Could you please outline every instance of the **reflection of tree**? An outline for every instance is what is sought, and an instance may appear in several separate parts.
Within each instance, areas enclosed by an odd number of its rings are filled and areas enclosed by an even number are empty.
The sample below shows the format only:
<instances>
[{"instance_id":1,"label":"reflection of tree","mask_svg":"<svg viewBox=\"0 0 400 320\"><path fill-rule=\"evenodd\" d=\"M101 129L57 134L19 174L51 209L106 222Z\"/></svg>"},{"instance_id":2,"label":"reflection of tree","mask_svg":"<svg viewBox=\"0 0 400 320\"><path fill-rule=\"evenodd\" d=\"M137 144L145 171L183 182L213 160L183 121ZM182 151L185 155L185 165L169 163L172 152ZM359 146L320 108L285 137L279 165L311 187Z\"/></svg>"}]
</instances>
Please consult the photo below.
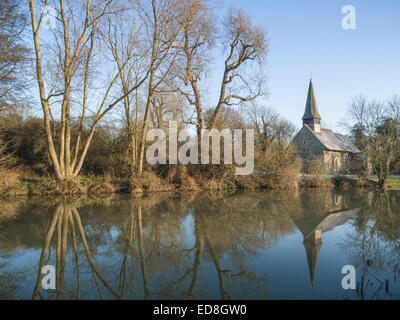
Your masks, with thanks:
<instances>
[{"instance_id":1,"label":"reflection of tree","mask_svg":"<svg viewBox=\"0 0 400 320\"><path fill-rule=\"evenodd\" d=\"M84 208L79 209L85 212L86 227L84 227L80 213L73 203L63 203L58 205L52 215L45 234L39 261L39 267L32 299L41 297L41 283L43 276L40 272L45 264L49 264L52 252L55 256L56 274L56 299L62 299L64 291L64 279L67 260L68 243L72 249L72 253L76 276L76 298L81 298L82 281L84 277L87 285L87 275L81 276L83 265L88 265L91 275L90 279L94 281L99 295L101 299L105 299L104 288L115 298L120 299L134 295L135 277L136 264L139 263L140 275L145 300L151 298L149 282L149 264L151 272L160 268L160 255L170 254L170 246L165 246L160 243L165 242L163 229L170 229L172 221L165 220L160 212L165 212L161 205L166 198L156 200L152 197L136 198L119 203L113 215L109 217L107 207L113 207L112 203L105 207L96 207L97 215L90 217L91 212ZM107 267L93 261L93 257L100 246L106 246L107 251L101 253L105 256L117 253L122 257L118 275L116 281L107 280L104 276L105 272L98 268L107 269ZM115 243L110 244L112 228L117 227L120 232ZM172 235L179 236L178 232L174 229L169 231L168 242L177 242ZM115 291L112 284L119 286ZM122 215L114 214L121 211ZM131 289L129 293L128 283Z\"/></svg>"},{"instance_id":2,"label":"reflection of tree","mask_svg":"<svg viewBox=\"0 0 400 320\"><path fill-rule=\"evenodd\" d=\"M120 198L91 202L84 200L77 202L55 201L46 207L34 205L23 205L18 211L22 212L16 218L5 223L2 259L5 252L10 253L17 248L41 248L38 272L46 264L56 265L57 292L45 292L40 289L42 274L35 272L33 298L56 298L149 299L218 297L224 299L247 297L265 297L267 275L254 271L252 262L263 255L268 258L268 249L290 234L300 229L307 251L312 280L315 274L319 241L317 230L325 230L335 215L355 207L363 207L363 213L350 219L363 237L364 250L357 242L355 252L372 252L376 243L365 241L373 235L381 237L379 250L388 260L391 250L398 250L399 230L392 226L398 226L399 199L397 195L355 194L351 191L341 192L315 190L312 194L308 191L288 192L259 192L208 194L183 193L178 195L158 194L127 198ZM10 285L19 283L15 277L9 280L10 289L1 293L6 296L13 295L15 291Z\"/></svg>"},{"instance_id":3,"label":"reflection of tree","mask_svg":"<svg viewBox=\"0 0 400 320\"><path fill-rule=\"evenodd\" d=\"M118 298L118 294L112 289L97 269L94 263L93 264L91 253L88 245L79 212L73 204L60 204L57 207L50 223L47 233L45 237L39 262L38 275L32 298L37 299L40 294L41 283L43 276L41 272L44 265L48 262L47 255L52 253L50 251L50 245L54 234L56 231L56 285L57 299L62 299L63 295L64 275L66 260L67 246L68 232L71 227L72 232L74 256L77 269L77 278L78 292L77 296L80 297L80 273L76 242L76 232L75 223L78 230L85 252L87 261L90 266L92 273L101 297L103 297L98 281L99 278L102 283L114 296Z\"/></svg>"},{"instance_id":4,"label":"reflection of tree","mask_svg":"<svg viewBox=\"0 0 400 320\"><path fill-rule=\"evenodd\" d=\"M348 233L345 240L338 245L351 257L353 265L357 267L361 276L358 283L358 292L361 298L375 298L385 289L387 295L390 295L389 290L389 281L395 282L399 271L400 261L400 196L398 192L372 191L368 194L369 201L363 207L361 212L353 221L353 225L356 232ZM375 290L373 285L375 282ZM377 274L381 275L379 278Z\"/></svg>"},{"instance_id":5,"label":"reflection of tree","mask_svg":"<svg viewBox=\"0 0 400 320\"><path fill-rule=\"evenodd\" d=\"M76 282L76 297L81 299L81 290L87 287L87 281L94 281L100 298L105 298L104 288L115 298L135 297L142 290L144 299L169 296L173 287L184 286L188 289L183 293L183 297L191 299L196 296L196 290L201 272L214 267L221 299L231 299L235 283L243 285L243 289L261 285L263 277L258 277L248 269L247 263L258 255L260 250L271 246L283 236L294 231L294 226L287 214L298 207L298 201L283 199L277 194L268 197L255 193L235 195L207 195L153 196L133 198L125 201L111 202L105 206L76 208L74 204L60 204L51 218L46 234L39 263L39 270L48 263L52 252L56 254L57 298L62 299L68 246L72 249L72 253ZM187 248L183 222L191 211L193 219L194 248ZM107 267L104 263L93 262L93 256L97 256L100 247L102 257L108 257L114 264ZM38 273L33 297L37 298L40 293L42 275ZM113 268L113 280L106 279L104 269ZM91 277L80 275L88 264ZM117 231L117 237L114 241L111 234ZM154 288L156 280L159 284L159 288ZM135 281L140 274L140 282ZM237 290L233 295L237 298Z\"/></svg>"},{"instance_id":6,"label":"reflection of tree","mask_svg":"<svg viewBox=\"0 0 400 320\"><path fill-rule=\"evenodd\" d=\"M2 201L0 198L0 249L4 249L8 247L10 244L4 232L3 233L4 224L9 221L16 218L18 214L18 211L19 203L15 202L6 201Z\"/></svg>"},{"instance_id":7,"label":"reflection of tree","mask_svg":"<svg viewBox=\"0 0 400 320\"><path fill-rule=\"evenodd\" d=\"M194 215L194 222L195 244L195 255L194 262L192 270L193 273L192 278L189 289L187 295L189 299L193 299L195 291L199 276L201 261L201 259L203 254L203 250L204 242L200 224L201 222L198 215Z\"/></svg>"},{"instance_id":8,"label":"reflection of tree","mask_svg":"<svg viewBox=\"0 0 400 320\"><path fill-rule=\"evenodd\" d=\"M213 243L208 233L207 228L204 228L204 237L207 249L211 256L218 275L218 279L221 296L221 299L232 299L232 295L228 292L225 286L225 277L230 278L236 278L241 276L245 276L250 279L255 278L259 279L254 275L254 273L243 270L235 274L230 270L223 268L220 259L215 251Z\"/></svg>"},{"instance_id":9,"label":"reflection of tree","mask_svg":"<svg viewBox=\"0 0 400 320\"><path fill-rule=\"evenodd\" d=\"M141 200L139 200L139 203L137 212L137 216L138 238L138 242L140 258L140 262L141 266L143 283L144 291L144 296L145 300L150 298L150 293L148 285L146 270L146 265L144 248L143 243L143 236L142 215L142 211Z\"/></svg>"},{"instance_id":10,"label":"reflection of tree","mask_svg":"<svg viewBox=\"0 0 400 320\"><path fill-rule=\"evenodd\" d=\"M209 259L216 270L218 285L220 292L221 299L232 299L232 295L227 288L226 281L240 278L249 280L248 286L254 280L259 281L263 280L253 273L242 269L245 261L251 257L256 255L257 249L264 248L263 231L261 227L260 212L257 207L246 214L241 211L245 208L249 209L248 203L246 197L241 198L242 202L238 203L234 197L225 197L211 200L205 196L195 200L193 213L194 225L195 244L194 248L188 251L195 252L193 264L192 268L185 272L183 277L192 272L189 288L185 295L185 297L190 299L194 297L201 267L202 261L204 265ZM236 272L223 266L223 261L225 256L230 256L232 261L232 266L236 265L240 269Z\"/></svg>"}]
</instances>

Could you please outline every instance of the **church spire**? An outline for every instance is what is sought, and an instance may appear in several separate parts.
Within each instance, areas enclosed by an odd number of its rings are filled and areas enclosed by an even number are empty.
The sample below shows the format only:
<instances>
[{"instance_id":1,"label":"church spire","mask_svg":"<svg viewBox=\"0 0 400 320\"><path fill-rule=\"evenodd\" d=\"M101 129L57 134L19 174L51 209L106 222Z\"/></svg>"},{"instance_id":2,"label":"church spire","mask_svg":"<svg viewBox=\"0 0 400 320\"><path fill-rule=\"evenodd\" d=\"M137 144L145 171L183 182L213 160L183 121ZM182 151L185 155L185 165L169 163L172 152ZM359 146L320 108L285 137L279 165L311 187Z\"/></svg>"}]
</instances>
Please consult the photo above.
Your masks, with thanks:
<instances>
[{"instance_id":1,"label":"church spire","mask_svg":"<svg viewBox=\"0 0 400 320\"><path fill-rule=\"evenodd\" d=\"M307 124L314 132L319 133L320 131L320 122L321 118L319 113L318 110L316 101L313 86L311 78L310 80L307 99L306 105L305 112L302 119L303 120L303 124Z\"/></svg>"}]
</instances>

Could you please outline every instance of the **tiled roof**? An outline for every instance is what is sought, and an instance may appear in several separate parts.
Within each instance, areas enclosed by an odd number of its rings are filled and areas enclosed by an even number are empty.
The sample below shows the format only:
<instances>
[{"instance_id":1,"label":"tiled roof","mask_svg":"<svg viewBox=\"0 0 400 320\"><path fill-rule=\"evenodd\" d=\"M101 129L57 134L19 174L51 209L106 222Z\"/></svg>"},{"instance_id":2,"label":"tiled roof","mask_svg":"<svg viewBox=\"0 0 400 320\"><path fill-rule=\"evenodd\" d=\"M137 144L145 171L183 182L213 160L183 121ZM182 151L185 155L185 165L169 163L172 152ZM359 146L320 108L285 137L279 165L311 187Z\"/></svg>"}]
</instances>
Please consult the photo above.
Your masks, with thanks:
<instances>
[{"instance_id":1,"label":"tiled roof","mask_svg":"<svg viewBox=\"0 0 400 320\"><path fill-rule=\"evenodd\" d=\"M321 133L317 133L313 132L314 134L319 140L328 150L337 151L342 151L354 153L358 153L362 152L359 149L346 139L346 137L340 134L336 133L335 134L332 130L326 129L321 129Z\"/></svg>"}]
</instances>

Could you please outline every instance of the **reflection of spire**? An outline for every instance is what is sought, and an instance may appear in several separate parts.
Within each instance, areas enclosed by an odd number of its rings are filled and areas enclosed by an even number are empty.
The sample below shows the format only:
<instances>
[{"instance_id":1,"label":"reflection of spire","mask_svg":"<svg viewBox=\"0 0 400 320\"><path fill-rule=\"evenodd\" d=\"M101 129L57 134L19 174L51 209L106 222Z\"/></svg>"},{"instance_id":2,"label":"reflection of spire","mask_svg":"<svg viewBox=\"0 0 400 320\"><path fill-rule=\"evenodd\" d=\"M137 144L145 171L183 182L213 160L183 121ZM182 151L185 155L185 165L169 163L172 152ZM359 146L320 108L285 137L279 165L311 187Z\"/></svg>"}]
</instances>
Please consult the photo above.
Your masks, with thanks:
<instances>
[{"instance_id":1,"label":"reflection of spire","mask_svg":"<svg viewBox=\"0 0 400 320\"><path fill-rule=\"evenodd\" d=\"M311 234L304 238L303 244L305 248L306 252L307 260L309 269L310 277L312 285L314 285L315 278L318 261L318 260L320 249L322 245L322 234L321 230L315 230L315 231L311 233Z\"/></svg>"},{"instance_id":2,"label":"reflection of spire","mask_svg":"<svg viewBox=\"0 0 400 320\"><path fill-rule=\"evenodd\" d=\"M336 227L342 225L354 215L358 213L360 209L354 209L350 210L333 213L328 213L324 216L320 216L318 215L314 216L308 211L308 215L297 219L291 218L303 235L303 244L305 248L312 286L314 284L320 249L322 245L322 233L330 231Z\"/></svg>"}]
</instances>

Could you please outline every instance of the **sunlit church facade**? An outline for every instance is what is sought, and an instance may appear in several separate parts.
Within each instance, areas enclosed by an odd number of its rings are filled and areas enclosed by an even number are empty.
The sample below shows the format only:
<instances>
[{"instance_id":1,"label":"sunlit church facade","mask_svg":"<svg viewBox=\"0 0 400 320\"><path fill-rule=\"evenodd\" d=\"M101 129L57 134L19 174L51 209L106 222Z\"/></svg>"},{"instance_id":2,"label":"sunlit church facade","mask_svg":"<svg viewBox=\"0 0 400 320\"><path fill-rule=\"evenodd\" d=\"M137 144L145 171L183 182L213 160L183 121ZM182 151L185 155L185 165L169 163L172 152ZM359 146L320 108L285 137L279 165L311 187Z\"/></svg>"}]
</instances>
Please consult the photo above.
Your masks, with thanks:
<instances>
[{"instance_id":1,"label":"sunlit church facade","mask_svg":"<svg viewBox=\"0 0 400 320\"><path fill-rule=\"evenodd\" d=\"M304 124L293 140L297 148L297 153L303 160L305 170L313 158L321 158L328 168L330 174L336 174L351 173L352 164L361 161L362 155L361 151L349 141L346 137L341 134L333 132L332 130L321 128L321 117L318 110L313 87L312 81L310 80L306 105L305 112L302 119Z\"/></svg>"}]
</instances>

